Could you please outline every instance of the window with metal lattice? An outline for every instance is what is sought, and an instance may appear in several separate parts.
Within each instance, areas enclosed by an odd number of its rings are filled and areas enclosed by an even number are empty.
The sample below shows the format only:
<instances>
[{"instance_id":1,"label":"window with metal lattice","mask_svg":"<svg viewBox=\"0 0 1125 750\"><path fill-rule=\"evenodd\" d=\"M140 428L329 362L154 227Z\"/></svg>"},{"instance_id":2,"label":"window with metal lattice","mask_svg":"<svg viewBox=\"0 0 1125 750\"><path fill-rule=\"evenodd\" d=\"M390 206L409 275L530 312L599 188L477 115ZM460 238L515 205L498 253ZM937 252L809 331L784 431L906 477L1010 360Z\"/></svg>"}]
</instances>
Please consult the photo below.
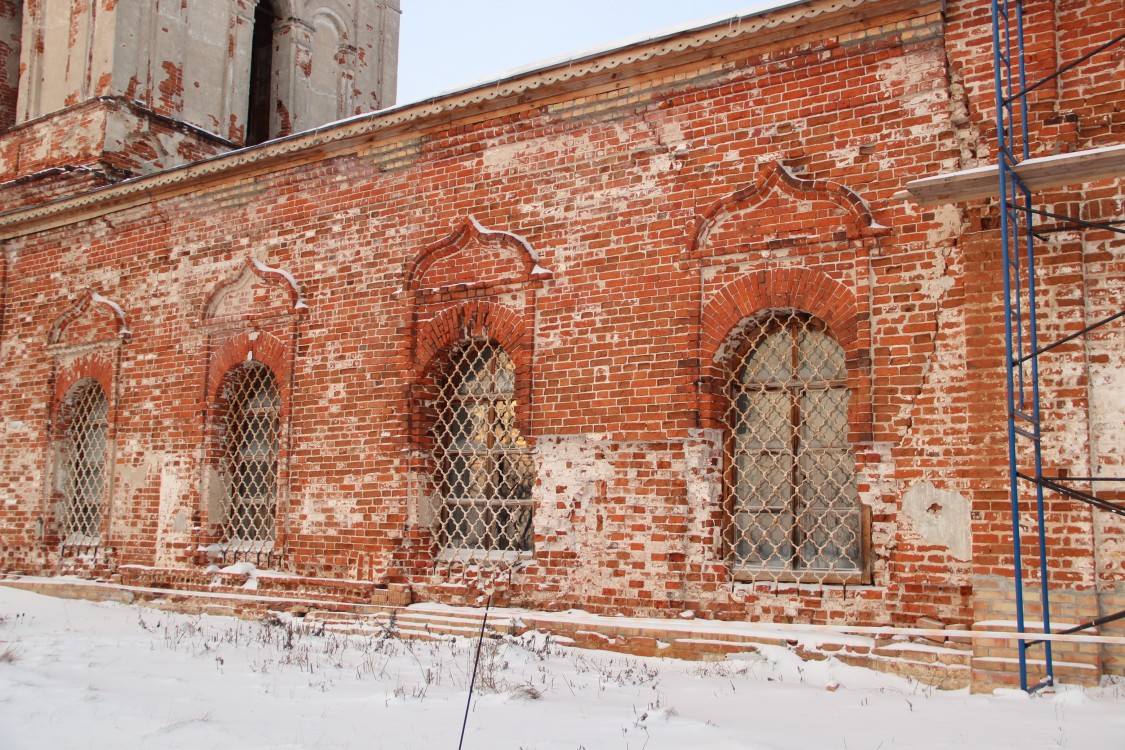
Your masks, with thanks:
<instances>
[{"instance_id":1,"label":"window with metal lattice","mask_svg":"<svg viewBox=\"0 0 1125 750\"><path fill-rule=\"evenodd\" d=\"M63 502L62 527L64 544L71 546L97 546L99 542L107 482L108 428L109 403L102 386L94 379L84 378L76 383L69 391L63 404L62 414L66 425L63 437L61 474Z\"/></svg>"},{"instance_id":2,"label":"window with metal lattice","mask_svg":"<svg viewBox=\"0 0 1125 750\"><path fill-rule=\"evenodd\" d=\"M864 569L864 517L858 498L855 473L855 457L849 439L847 370L844 350L819 320L793 310L772 310L743 327L741 344L727 366L725 533L728 563L735 578L831 582L857 579Z\"/></svg>"},{"instance_id":3,"label":"window with metal lattice","mask_svg":"<svg viewBox=\"0 0 1125 750\"><path fill-rule=\"evenodd\" d=\"M275 376L268 366L256 361L248 361L232 369L225 378L222 399L225 407L220 416L219 436L220 448L219 464L223 487L223 525L225 541L233 548L257 549L264 543L274 541L275 530L280 420L280 393Z\"/></svg>"},{"instance_id":4,"label":"window with metal lattice","mask_svg":"<svg viewBox=\"0 0 1125 750\"><path fill-rule=\"evenodd\" d=\"M534 481L534 462L527 442L517 426L516 368L508 354L494 342L472 338L457 345L449 358L435 405L434 448L435 485L440 495L438 535L443 552L468 559L487 557L489 552L518 552L532 550L532 510L531 492Z\"/></svg>"}]
</instances>

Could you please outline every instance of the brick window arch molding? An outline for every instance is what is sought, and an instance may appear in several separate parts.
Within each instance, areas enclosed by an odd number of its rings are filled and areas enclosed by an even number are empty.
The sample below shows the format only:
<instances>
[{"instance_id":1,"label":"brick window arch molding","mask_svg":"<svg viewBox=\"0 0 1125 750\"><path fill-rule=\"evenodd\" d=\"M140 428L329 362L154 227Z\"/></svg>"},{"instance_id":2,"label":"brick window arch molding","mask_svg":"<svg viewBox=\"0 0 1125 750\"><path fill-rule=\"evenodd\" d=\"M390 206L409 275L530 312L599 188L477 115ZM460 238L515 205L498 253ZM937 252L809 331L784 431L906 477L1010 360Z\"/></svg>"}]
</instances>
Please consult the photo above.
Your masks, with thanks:
<instances>
[{"instance_id":1,"label":"brick window arch molding","mask_svg":"<svg viewBox=\"0 0 1125 750\"><path fill-rule=\"evenodd\" d=\"M46 545L57 544L65 569L78 563L79 570L113 564L111 545L116 453L116 411L119 401L119 377L123 347L131 336L122 306L94 291L82 295L55 319L47 337L46 349L53 359L49 401L48 439L43 487L44 501L40 535Z\"/></svg>"}]
</instances>

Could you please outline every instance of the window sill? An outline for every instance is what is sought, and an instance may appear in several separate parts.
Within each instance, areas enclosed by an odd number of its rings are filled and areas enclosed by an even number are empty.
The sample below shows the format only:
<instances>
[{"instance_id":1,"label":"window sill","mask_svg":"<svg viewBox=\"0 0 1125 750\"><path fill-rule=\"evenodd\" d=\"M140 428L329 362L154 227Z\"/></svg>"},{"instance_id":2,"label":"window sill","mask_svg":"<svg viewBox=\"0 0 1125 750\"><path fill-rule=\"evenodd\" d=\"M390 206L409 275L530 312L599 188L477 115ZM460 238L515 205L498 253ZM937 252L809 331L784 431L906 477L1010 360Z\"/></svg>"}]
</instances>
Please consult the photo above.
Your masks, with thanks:
<instances>
[{"instance_id":1,"label":"window sill","mask_svg":"<svg viewBox=\"0 0 1125 750\"><path fill-rule=\"evenodd\" d=\"M97 548L101 545L100 535L90 535L78 533L72 533L66 537L61 546L65 549L71 549L82 548L87 550Z\"/></svg>"},{"instance_id":2,"label":"window sill","mask_svg":"<svg viewBox=\"0 0 1125 750\"><path fill-rule=\"evenodd\" d=\"M197 552L202 552L210 556L219 557L231 554L272 554L275 550L275 540L245 540L233 539L223 542L210 544L198 548Z\"/></svg>"},{"instance_id":3,"label":"window sill","mask_svg":"<svg viewBox=\"0 0 1125 750\"><path fill-rule=\"evenodd\" d=\"M765 584L804 586L836 585L863 586L872 585L871 577L862 571L843 573L829 573L817 574L813 572L803 573L796 573L792 571L775 571L767 569L754 569L744 568L731 570L731 574L735 583L744 585Z\"/></svg>"},{"instance_id":4,"label":"window sill","mask_svg":"<svg viewBox=\"0 0 1125 750\"><path fill-rule=\"evenodd\" d=\"M534 561L534 551L473 549L442 549L434 558L440 562L460 562L479 565L492 565L501 566Z\"/></svg>"}]
</instances>

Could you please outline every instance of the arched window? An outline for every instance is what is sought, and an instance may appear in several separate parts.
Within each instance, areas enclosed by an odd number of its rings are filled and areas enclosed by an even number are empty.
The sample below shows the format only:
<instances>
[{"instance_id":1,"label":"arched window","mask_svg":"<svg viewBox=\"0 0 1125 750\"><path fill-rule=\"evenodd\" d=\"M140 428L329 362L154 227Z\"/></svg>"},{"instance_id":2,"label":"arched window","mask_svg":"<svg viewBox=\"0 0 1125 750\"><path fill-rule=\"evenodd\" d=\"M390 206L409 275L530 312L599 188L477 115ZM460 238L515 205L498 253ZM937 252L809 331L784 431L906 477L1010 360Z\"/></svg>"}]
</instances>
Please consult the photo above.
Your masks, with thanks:
<instances>
[{"instance_id":1,"label":"arched window","mask_svg":"<svg viewBox=\"0 0 1125 750\"><path fill-rule=\"evenodd\" d=\"M535 470L528 445L517 426L515 364L500 346L482 339L471 339L458 345L450 356L435 405L436 423L434 429L436 483L441 497L439 537L443 550L454 553L496 551L529 551L532 547L532 511L531 494Z\"/></svg>"},{"instance_id":2,"label":"arched window","mask_svg":"<svg viewBox=\"0 0 1125 750\"><path fill-rule=\"evenodd\" d=\"M848 398L844 350L820 321L794 310L773 310L743 327L742 343L728 365L726 493L728 560L735 578L829 581L855 579L863 569L862 519L855 479L855 460L848 437Z\"/></svg>"},{"instance_id":3,"label":"arched window","mask_svg":"<svg viewBox=\"0 0 1125 750\"><path fill-rule=\"evenodd\" d=\"M224 380L219 429L220 447L219 466L223 489L223 520L224 538L233 550L265 551L275 534L280 418L280 394L276 379L269 367L257 361L248 361L232 369Z\"/></svg>"},{"instance_id":4,"label":"arched window","mask_svg":"<svg viewBox=\"0 0 1125 750\"><path fill-rule=\"evenodd\" d=\"M16 112L18 92L22 28L22 2L13 2L9 0L0 0L0 133L16 124Z\"/></svg>"},{"instance_id":5,"label":"arched window","mask_svg":"<svg viewBox=\"0 0 1125 750\"><path fill-rule=\"evenodd\" d=\"M264 142L271 137L270 126L273 94L274 44L274 24L278 20L269 0L259 0L255 12L251 48L250 71L250 86L248 102L245 145L253 145Z\"/></svg>"},{"instance_id":6,"label":"arched window","mask_svg":"<svg viewBox=\"0 0 1125 750\"><path fill-rule=\"evenodd\" d=\"M94 380L85 377L71 388L63 404L62 416L65 426L62 450L63 539L65 544L85 546L98 544L106 489L108 443L107 438L108 401L101 385Z\"/></svg>"}]
</instances>

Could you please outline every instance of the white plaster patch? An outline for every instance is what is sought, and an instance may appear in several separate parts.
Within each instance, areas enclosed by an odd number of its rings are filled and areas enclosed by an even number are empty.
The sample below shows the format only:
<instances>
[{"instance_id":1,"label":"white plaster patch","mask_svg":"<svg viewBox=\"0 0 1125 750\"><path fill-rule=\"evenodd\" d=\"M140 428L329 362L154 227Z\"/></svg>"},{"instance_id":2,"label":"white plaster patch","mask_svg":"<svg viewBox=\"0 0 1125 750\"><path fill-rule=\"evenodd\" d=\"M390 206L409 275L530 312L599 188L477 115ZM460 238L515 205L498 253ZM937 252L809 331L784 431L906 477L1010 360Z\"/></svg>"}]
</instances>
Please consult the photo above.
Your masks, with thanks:
<instances>
[{"instance_id":1,"label":"white plaster patch","mask_svg":"<svg viewBox=\"0 0 1125 750\"><path fill-rule=\"evenodd\" d=\"M157 553L156 565L171 564L175 558L171 545L171 536L183 533L176 530L175 517L176 513L181 511L180 500L190 489L182 475L182 468L179 462L165 454L160 454L159 507L156 546Z\"/></svg>"},{"instance_id":2,"label":"white plaster patch","mask_svg":"<svg viewBox=\"0 0 1125 750\"><path fill-rule=\"evenodd\" d=\"M1104 340L1087 342L1090 357L1097 358L1090 366L1089 381L1089 404L1092 439L1093 470L1097 475L1107 476L1119 475L1119 468L1125 461L1125 421L1120 418L1125 411L1125 367L1121 367L1123 343L1121 335ZM1125 488L1125 483L1112 483L1102 489L1117 490Z\"/></svg>"},{"instance_id":3,"label":"white plaster patch","mask_svg":"<svg viewBox=\"0 0 1125 750\"><path fill-rule=\"evenodd\" d=\"M205 476L204 480L205 488L204 496L209 520L215 522L222 517L224 492L220 475L216 468L208 465L205 469Z\"/></svg>"},{"instance_id":4,"label":"white plaster patch","mask_svg":"<svg viewBox=\"0 0 1125 750\"><path fill-rule=\"evenodd\" d=\"M927 543L945 547L955 559L967 561L971 556L970 502L959 493L937 489L932 483L924 481L913 485L903 498L903 509L907 516L913 520L916 530Z\"/></svg>"}]
</instances>

